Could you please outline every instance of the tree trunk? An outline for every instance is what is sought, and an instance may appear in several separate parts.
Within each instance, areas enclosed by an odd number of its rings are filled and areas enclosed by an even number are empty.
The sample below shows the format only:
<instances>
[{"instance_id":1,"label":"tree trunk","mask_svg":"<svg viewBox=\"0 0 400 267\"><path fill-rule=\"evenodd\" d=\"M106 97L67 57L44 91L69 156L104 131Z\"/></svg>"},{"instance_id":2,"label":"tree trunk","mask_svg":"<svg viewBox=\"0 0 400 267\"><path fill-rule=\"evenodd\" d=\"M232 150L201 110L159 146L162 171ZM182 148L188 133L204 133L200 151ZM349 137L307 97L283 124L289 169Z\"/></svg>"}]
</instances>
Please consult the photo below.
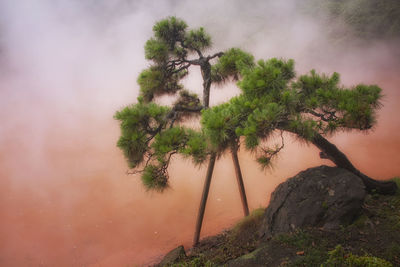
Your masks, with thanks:
<instances>
[{"instance_id":1,"label":"tree trunk","mask_svg":"<svg viewBox=\"0 0 400 267\"><path fill-rule=\"evenodd\" d=\"M202 196L197 219L195 233L193 241L193 246L197 245L199 241L200 233L202 225L205 209L209 191L213 171L215 163L216 157L216 153L213 153L210 157L209 163L206 176L205 182L204 184Z\"/></svg>"},{"instance_id":2,"label":"tree trunk","mask_svg":"<svg viewBox=\"0 0 400 267\"><path fill-rule=\"evenodd\" d=\"M362 173L357 169L353 165L343 152L340 151L335 145L331 143L320 134L316 134L311 141L314 145L318 147L328 158L336 164L336 166L347 170L353 173L361 178L368 192L375 191L381 194L395 194L397 190L397 186L395 182L391 181L381 181L375 180Z\"/></svg>"},{"instance_id":3,"label":"tree trunk","mask_svg":"<svg viewBox=\"0 0 400 267\"><path fill-rule=\"evenodd\" d=\"M249 214L249 210L243 181L237 153L238 149L237 144L233 144L231 148L231 152L232 158L234 165L236 177L239 189L242 204L243 208L244 216L248 216Z\"/></svg>"},{"instance_id":4,"label":"tree trunk","mask_svg":"<svg viewBox=\"0 0 400 267\"><path fill-rule=\"evenodd\" d=\"M204 61L201 66L201 72L203 80L203 106L206 108L210 107L209 106L210 90L211 84L211 66L209 62L208 61Z\"/></svg>"},{"instance_id":5,"label":"tree trunk","mask_svg":"<svg viewBox=\"0 0 400 267\"><path fill-rule=\"evenodd\" d=\"M193 242L193 246L198 245L201 230L204 214L207 200L210 186L214 167L216 158L216 154L217 153L213 152L210 157L209 163L205 180L204 186L197 218L196 226L195 231ZM211 82L211 66L208 61L204 61L200 66L203 79L203 105L206 110L209 106L209 101Z\"/></svg>"},{"instance_id":6,"label":"tree trunk","mask_svg":"<svg viewBox=\"0 0 400 267\"><path fill-rule=\"evenodd\" d=\"M197 219L194 237L193 242L193 246L198 245L202 225L206 204L207 200L216 158L216 154L215 152L211 154L208 167L202 195L199 209ZM206 110L209 106L210 91L211 83L211 66L206 58L202 58L200 66L203 80L203 106ZM237 155L237 144L236 147L236 151L232 150L232 156L235 168L236 177L238 182L239 189L245 216L249 215L249 211L242 177L239 163Z\"/></svg>"}]
</instances>

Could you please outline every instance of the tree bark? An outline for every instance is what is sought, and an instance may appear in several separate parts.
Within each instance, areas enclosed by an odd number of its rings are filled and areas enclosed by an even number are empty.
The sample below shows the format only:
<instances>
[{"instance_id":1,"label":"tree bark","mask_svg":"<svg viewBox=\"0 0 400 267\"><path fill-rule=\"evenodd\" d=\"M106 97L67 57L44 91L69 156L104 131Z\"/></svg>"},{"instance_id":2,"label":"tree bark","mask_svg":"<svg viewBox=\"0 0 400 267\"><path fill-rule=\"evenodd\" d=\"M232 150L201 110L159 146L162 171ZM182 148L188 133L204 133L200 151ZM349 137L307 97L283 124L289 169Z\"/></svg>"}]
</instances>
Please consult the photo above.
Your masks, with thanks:
<instances>
[{"instance_id":1,"label":"tree bark","mask_svg":"<svg viewBox=\"0 0 400 267\"><path fill-rule=\"evenodd\" d=\"M211 66L209 62L208 61L204 61L201 65L201 72L203 80L203 106L206 108L210 107L209 106L210 90L211 84Z\"/></svg>"},{"instance_id":2,"label":"tree bark","mask_svg":"<svg viewBox=\"0 0 400 267\"><path fill-rule=\"evenodd\" d=\"M362 173L356 168L354 166L343 152L340 151L335 145L331 143L320 134L316 134L311 141L314 145L318 147L330 160L336 164L336 166L347 170L353 173L361 178L368 192L375 191L381 194L395 194L398 188L395 182L391 181L381 181L375 180Z\"/></svg>"},{"instance_id":3,"label":"tree bark","mask_svg":"<svg viewBox=\"0 0 400 267\"><path fill-rule=\"evenodd\" d=\"M205 180L204 186L197 218L196 226L195 231L193 242L193 246L198 245L201 230L204 214L207 200L210 186L214 167L216 158L216 154L217 153L213 152L210 157L209 163ZM211 66L208 61L204 58L200 58L201 64L200 63L201 72L203 79L203 104L205 110L209 107L209 101L211 82Z\"/></svg>"},{"instance_id":4,"label":"tree bark","mask_svg":"<svg viewBox=\"0 0 400 267\"><path fill-rule=\"evenodd\" d=\"M237 153L238 149L237 144L236 144L231 147L231 152L233 163L234 163L235 173L237 181L241 199L242 204L243 208L244 216L248 216L249 215L249 211L247 199L244 185L241 171Z\"/></svg>"},{"instance_id":5,"label":"tree bark","mask_svg":"<svg viewBox=\"0 0 400 267\"><path fill-rule=\"evenodd\" d=\"M193 242L193 246L197 245L199 241L200 233L202 225L205 209L209 191L213 171L215 163L216 157L216 153L213 153L210 157L209 163L208 167L202 195L197 219L195 232Z\"/></svg>"},{"instance_id":6,"label":"tree bark","mask_svg":"<svg viewBox=\"0 0 400 267\"><path fill-rule=\"evenodd\" d=\"M207 200L216 158L216 154L215 152L211 154L208 167L202 195L199 209L197 219L194 237L193 242L193 246L198 245L202 225L206 204ZM216 56L221 56L221 53L217 53L212 57L206 58L202 57L199 59L199 63L203 80L203 105L204 109L210 108L209 107L210 89L212 81L211 80L211 66L209 60ZM237 154L237 146L236 149L233 153L232 151L232 156L235 168L236 177L238 182L241 199L245 216L249 215L249 211L244 186Z\"/></svg>"}]
</instances>

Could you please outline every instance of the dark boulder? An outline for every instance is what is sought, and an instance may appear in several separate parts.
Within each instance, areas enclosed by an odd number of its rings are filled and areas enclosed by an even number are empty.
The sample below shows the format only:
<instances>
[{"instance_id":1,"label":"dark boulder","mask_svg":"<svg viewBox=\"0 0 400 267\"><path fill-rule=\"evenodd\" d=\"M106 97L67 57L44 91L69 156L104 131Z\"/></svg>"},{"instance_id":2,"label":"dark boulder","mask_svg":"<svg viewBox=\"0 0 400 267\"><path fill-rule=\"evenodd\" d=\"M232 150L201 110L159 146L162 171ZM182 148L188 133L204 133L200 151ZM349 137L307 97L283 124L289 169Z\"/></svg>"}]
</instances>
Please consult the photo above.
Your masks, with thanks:
<instances>
[{"instance_id":1,"label":"dark boulder","mask_svg":"<svg viewBox=\"0 0 400 267\"><path fill-rule=\"evenodd\" d=\"M360 178L347 170L335 167L319 166L320 167L311 168L299 173L278 186L272 194L269 206L267 207L260 233L263 237L268 238L272 237L275 233L290 232L297 228L310 227L322 227L327 230L337 228L342 224L350 223L359 214L364 199L366 195L365 186Z\"/></svg>"},{"instance_id":2,"label":"dark boulder","mask_svg":"<svg viewBox=\"0 0 400 267\"><path fill-rule=\"evenodd\" d=\"M182 245L172 250L165 255L162 261L158 264L156 266L162 267L171 265L187 257L183 246Z\"/></svg>"}]
</instances>

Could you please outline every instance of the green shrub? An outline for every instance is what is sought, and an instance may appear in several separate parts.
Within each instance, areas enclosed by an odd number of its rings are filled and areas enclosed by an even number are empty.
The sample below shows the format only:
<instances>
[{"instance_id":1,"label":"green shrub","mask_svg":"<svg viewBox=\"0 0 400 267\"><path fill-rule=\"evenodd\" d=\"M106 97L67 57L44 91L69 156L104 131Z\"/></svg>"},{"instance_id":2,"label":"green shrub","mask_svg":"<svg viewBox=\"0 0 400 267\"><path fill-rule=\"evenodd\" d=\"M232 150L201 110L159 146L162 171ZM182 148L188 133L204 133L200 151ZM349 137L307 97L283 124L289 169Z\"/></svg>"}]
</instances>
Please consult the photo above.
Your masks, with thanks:
<instances>
[{"instance_id":1,"label":"green shrub","mask_svg":"<svg viewBox=\"0 0 400 267\"><path fill-rule=\"evenodd\" d=\"M264 208L259 208L257 209L252 211L250 215L245 217L236 224L233 229L233 235L238 234L242 232L246 232L255 228L261 223L265 210Z\"/></svg>"},{"instance_id":2,"label":"green shrub","mask_svg":"<svg viewBox=\"0 0 400 267\"><path fill-rule=\"evenodd\" d=\"M346 254L342 246L339 245L333 250L329 252L328 251L329 257L327 261L320 266L323 267L331 267L342 266L347 267L345 266L352 267L392 267L393 265L385 260L380 258L367 255L363 256L359 256L351 254Z\"/></svg>"}]
</instances>

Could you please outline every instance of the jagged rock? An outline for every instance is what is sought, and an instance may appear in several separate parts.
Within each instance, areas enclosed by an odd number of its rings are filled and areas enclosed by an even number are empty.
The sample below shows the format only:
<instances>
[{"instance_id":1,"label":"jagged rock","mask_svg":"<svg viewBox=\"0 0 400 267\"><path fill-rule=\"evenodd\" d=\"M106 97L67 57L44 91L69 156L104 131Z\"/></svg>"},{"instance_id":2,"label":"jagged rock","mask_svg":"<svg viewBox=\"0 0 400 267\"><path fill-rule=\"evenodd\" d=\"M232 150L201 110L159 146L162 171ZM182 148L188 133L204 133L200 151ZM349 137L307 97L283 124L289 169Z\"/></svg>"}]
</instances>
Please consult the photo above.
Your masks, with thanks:
<instances>
[{"instance_id":1,"label":"jagged rock","mask_svg":"<svg viewBox=\"0 0 400 267\"><path fill-rule=\"evenodd\" d=\"M312 226L313 227L322 227L325 229L333 229L337 228L342 224L350 223L358 214L361 210L361 206L366 195L365 186L359 177L344 169L335 167L319 166L320 167L311 168L299 173L278 186L276 190L272 193L270 203L266 210L264 217L263 223L260 229L260 234L266 238L271 238L275 233L289 232L297 228Z\"/></svg>"},{"instance_id":2,"label":"jagged rock","mask_svg":"<svg viewBox=\"0 0 400 267\"><path fill-rule=\"evenodd\" d=\"M182 245L172 250L165 255L162 261L158 264L155 266L165 267L163 266L168 266L181 260L187 257L183 246Z\"/></svg>"}]
</instances>

